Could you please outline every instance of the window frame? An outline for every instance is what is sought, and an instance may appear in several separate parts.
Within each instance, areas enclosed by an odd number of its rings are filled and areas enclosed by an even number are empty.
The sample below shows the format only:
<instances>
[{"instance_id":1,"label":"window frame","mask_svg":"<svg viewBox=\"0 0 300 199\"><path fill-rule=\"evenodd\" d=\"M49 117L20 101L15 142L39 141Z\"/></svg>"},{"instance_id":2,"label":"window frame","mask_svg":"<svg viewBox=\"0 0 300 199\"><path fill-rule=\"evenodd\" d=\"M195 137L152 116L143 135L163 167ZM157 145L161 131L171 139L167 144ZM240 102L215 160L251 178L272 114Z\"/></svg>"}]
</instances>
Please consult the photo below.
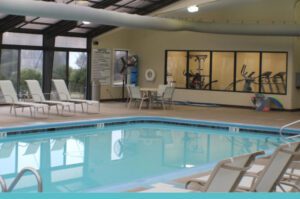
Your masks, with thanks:
<instances>
[{"instance_id":1,"label":"window frame","mask_svg":"<svg viewBox=\"0 0 300 199\"><path fill-rule=\"evenodd\" d=\"M169 49L165 50L165 64L164 77L164 81L165 85L167 83L168 65L168 52L172 52L176 51L181 52L187 52L188 57L191 51L192 52L210 52L210 84L209 89L205 90L201 89L196 89L188 88L188 75L186 75L186 81L187 83L185 88L180 88L176 87L176 89L190 90L203 91L224 92L248 93L254 93L256 92L238 91L236 89L236 76L238 71L237 70L237 54L240 53L259 53L259 76L261 76L262 72L262 63L263 53L285 54L286 56L286 62L285 69L286 75L285 84L285 93L265 93L261 91L261 84L262 86L261 78L258 78L259 88L259 92L256 93L258 93L276 95L287 95L288 91L288 74L289 56L289 52L287 51L263 51L241 50L186 50L178 49L180 50L172 49ZM229 52L234 53L234 67L233 78L234 82L233 89L232 91L224 90L212 90L211 86L212 76L212 67L213 53L215 52ZM187 62L186 71L189 71L189 60L187 57Z\"/></svg>"}]
</instances>

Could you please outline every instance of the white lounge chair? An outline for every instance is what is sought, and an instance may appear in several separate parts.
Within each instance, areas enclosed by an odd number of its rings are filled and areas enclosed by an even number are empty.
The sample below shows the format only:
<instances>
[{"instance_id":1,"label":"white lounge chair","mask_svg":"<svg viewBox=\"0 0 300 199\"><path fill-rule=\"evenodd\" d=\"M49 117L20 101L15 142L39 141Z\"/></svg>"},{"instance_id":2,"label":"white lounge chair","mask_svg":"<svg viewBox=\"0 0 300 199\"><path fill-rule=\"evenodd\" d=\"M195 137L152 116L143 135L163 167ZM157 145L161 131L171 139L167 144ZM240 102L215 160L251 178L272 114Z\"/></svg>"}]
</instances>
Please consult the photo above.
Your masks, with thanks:
<instances>
[{"instance_id":1,"label":"white lounge chair","mask_svg":"<svg viewBox=\"0 0 300 199\"><path fill-rule=\"evenodd\" d=\"M39 110L37 109L42 109L44 113L45 111L45 107L49 112L48 107L48 105L44 104L35 103L29 102L22 102L18 100L17 94L11 81L9 80L0 80L0 88L2 92L5 103L9 104L11 105L10 109L10 113L11 113L13 108L14 110L15 117L17 114L16 109L19 108L23 108L21 109L28 107L30 110L30 114L35 117L36 113ZM32 113L32 107L34 111Z\"/></svg>"},{"instance_id":2,"label":"white lounge chair","mask_svg":"<svg viewBox=\"0 0 300 199\"><path fill-rule=\"evenodd\" d=\"M69 111L71 111L71 106L74 106L74 103L68 102L56 101L50 100L46 100L43 93L39 83L37 80L25 80L27 84L27 86L33 101L37 103L47 104L49 107L49 111L51 107L51 106L55 106L57 111L57 114L59 114L59 108L57 107L61 106L62 108L62 113L63 115L64 108L67 107L68 107Z\"/></svg>"},{"instance_id":3,"label":"white lounge chair","mask_svg":"<svg viewBox=\"0 0 300 199\"><path fill-rule=\"evenodd\" d=\"M186 188L191 189L196 191L207 192L231 192L235 191L239 184L243 176L250 167L255 160L256 156L264 154L263 151L253 153L244 155L221 161L217 164L211 173L207 181L203 181L197 178L190 180L186 183Z\"/></svg>"},{"instance_id":4,"label":"white lounge chair","mask_svg":"<svg viewBox=\"0 0 300 199\"><path fill-rule=\"evenodd\" d=\"M52 80L58 96L59 100L67 102L71 102L74 103L74 111L76 111L76 104L81 104L82 110L83 113L84 111L84 106L82 105L86 104L87 108L87 112L89 112L89 106L94 105L98 105L98 112L100 112L100 105L99 101L86 100L78 99L72 99L69 92L64 80L60 79L54 79Z\"/></svg>"},{"instance_id":5,"label":"white lounge chair","mask_svg":"<svg viewBox=\"0 0 300 199\"><path fill-rule=\"evenodd\" d=\"M282 145L279 147L277 149L272 155L262 171L256 174L254 173L249 173L245 176L249 176L254 178L254 182L250 188L245 190L248 190L254 192L271 192L276 191L276 187L279 186L281 181L289 166L292 162L295 157L300 155L300 142L296 142L288 144Z\"/></svg>"}]
</instances>

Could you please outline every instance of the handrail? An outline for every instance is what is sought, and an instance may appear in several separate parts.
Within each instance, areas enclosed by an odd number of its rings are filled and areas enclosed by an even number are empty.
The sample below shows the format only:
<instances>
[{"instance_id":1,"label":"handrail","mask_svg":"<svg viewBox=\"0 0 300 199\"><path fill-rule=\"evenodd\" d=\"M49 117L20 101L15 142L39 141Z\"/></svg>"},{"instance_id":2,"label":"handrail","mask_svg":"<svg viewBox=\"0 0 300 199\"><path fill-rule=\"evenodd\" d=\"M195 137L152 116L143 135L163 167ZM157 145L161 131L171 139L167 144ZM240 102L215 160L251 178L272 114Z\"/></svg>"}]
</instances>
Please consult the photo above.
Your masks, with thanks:
<instances>
[{"instance_id":1,"label":"handrail","mask_svg":"<svg viewBox=\"0 0 300 199\"><path fill-rule=\"evenodd\" d=\"M293 122L292 122L281 127L279 131L280 136L283 138L284 138L284 135L282 134L284 129L290 126L294 125L298 123L300 123L300 120L298 120ZM284 139L291 139L295 138L300 137L300 135L293 135L295 136L291 136Z\"/></svg>"},{"instance_id":2,"label":"handrail","mask_svg":"<svg viewBox=\"0 0 300 199\"><path fill-rule=\"evenodd\" d=\"M7 186L5 181L0 175L0 184L2 191L3 192L7 192Z\"/></svg>"},{"instance_id":3,"label":"handrail","mask_svg":"<svg viewBox=\"0 0 300 199\"><path fill-rule=\"evenodd\" d=\"M36 169L30 167L26 167L22 169L14 180L9 187L8 186L7 192L11 192L15 187L20 180L24 175L27 172L31 172L35 177L37 181L38 185L38 192L43 192L43 186L42 179L39 173Z\"/></svg>"}]
</instances>

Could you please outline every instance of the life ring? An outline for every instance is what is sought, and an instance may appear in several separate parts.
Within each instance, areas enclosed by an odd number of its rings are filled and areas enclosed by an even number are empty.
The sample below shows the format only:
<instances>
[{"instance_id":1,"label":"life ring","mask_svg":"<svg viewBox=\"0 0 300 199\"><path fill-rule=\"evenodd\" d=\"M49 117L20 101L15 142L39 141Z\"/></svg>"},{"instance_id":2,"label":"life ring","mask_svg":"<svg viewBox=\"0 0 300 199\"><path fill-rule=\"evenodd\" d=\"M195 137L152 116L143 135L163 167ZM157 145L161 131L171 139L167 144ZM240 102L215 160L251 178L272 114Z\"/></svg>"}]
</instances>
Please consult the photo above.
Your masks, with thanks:
<instances>
[{"instance_id":1,"label":"life ring","mask_svg":"<svg viewBox=\"0 0 300 199\"><path fill-rule=\"evenodd\" d=\"M152 69L147 69L145 73L145 77L147 81L154 81L154 80L156 76L155 71Z\"/></svg>"}]
</instances>

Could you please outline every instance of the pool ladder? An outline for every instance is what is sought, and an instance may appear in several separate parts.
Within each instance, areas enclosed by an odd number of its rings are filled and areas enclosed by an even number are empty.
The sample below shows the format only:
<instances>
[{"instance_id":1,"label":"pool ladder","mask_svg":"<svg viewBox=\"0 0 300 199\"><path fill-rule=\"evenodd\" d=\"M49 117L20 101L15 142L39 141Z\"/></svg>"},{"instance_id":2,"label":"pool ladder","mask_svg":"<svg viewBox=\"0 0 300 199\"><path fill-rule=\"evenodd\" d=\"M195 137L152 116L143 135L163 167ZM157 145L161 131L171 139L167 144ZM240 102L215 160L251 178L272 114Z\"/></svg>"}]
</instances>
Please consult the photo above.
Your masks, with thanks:
<instances>
[{"instance_id":1,"label":"pool ladder","mask_svg":"<svg viewBox=\"0 0 300 199\"><path fill-rule=\"evenodd\" d=\"M24 176L25 173L32 173L36 179L37 181L37 191L39 192L43 192L43 186L42 179L39 173L36 169L30 167L26 167L22 169L13 181L9 187L8 188L5 181L0 175L0 184L2 192L9 192L13 191L15 187L23 176Z\"/></svg>"},{"instance_id":2,"label":"pool ladder","mask_svg":"<svg viewBox=\"0 0 300 199\"><path fill-rule=\"evenodd\" d=\"M300 133L299 135L295 135L287 137L286 138L283 134L283 130L286 129L286 128L296 124L300 123L300 120L299 120L292 122L285 125L280 128L279 133L281 138L288 140L288 139L292 139L300 137Z\"/></svg>"}]
</instances>

